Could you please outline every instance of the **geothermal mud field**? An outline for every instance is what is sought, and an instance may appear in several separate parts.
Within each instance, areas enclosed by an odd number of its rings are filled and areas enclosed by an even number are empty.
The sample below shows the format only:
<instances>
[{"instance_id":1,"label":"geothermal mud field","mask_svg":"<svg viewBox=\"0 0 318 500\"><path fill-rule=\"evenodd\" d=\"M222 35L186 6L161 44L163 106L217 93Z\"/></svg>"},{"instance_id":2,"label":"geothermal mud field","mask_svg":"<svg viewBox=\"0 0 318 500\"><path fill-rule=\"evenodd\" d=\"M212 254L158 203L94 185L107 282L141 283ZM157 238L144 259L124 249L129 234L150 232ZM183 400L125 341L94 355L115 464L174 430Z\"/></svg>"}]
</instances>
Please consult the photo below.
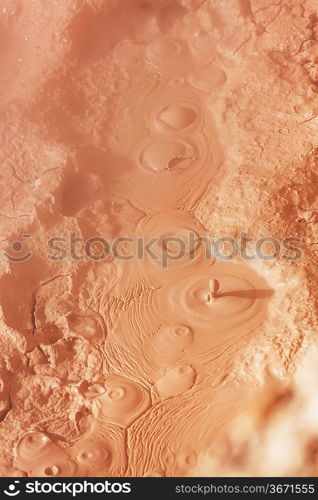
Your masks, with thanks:
<instances>
[{"instance_id":1,"label":"geothermal mud field","mask_svg":"<svg viewBox=\"0 0 318 500\"><path fill-rule=\"evenodd\" d=\"M0 476L35 477L225 476L318 475L318 342L317 338L318 194L318 11L314 0L0 0L0 130L1 187L0 344Z\"/></svg>"}]
</instances>

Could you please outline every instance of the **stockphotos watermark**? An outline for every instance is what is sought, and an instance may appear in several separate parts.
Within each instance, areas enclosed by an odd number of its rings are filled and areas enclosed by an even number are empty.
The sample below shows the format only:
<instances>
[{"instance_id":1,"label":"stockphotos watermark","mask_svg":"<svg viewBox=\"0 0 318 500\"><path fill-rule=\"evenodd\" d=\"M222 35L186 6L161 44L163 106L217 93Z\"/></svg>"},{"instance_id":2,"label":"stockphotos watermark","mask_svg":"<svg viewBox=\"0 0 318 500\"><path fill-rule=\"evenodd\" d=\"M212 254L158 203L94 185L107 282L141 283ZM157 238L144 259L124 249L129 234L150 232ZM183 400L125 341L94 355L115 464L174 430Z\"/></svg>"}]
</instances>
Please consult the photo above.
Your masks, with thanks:
<instances>
[{"instance_id":1,"label":"stockphotos watermark","mask_svg":"<svg viewBox=\"0 0 318 500\"><path fill-rule=\"evenodd\" d=\"M124 493L129 494L132 490L130 482L114 482L106 480L95 482L84 480L81 482L63 482L55 481L46 482L35 480L34 481L22 482L15 480L2 492L8 497L12 497L20 495L20 493L25 494L71 494L73 498L80 494L104 494L110 493L115 494Z\"/></svg>"},{"instance_id":2,"label":"stockphotos watermark","mask_svg":"<svg viewBox=\"0 0 318 500\"><path fill-rule=\"evenodd\" d=\"M209 260L231 261L237 258L248 261L258 259L266 261L273 261L279 259L290 262L299 260L302 256L301 239L292 235L281 240L271 236L266 236L259 238L254 238L243 231L238 238L227 236L216 238L208 236L201 236L193 231L188 231L183 235L153 236L147 240L143 237L123 236L113 239L106 238L101 236L94 236L86 239L77 233L71 231L68 236L52 236L47 241L47 259L56 262L68 260L77 261L92 261L99 262L115 258L122 261L141 261L150 259L158 263L163 269L167 269L174 261L190 261L198 258ZM3 252L4 258L13 263L19 263L28 261L33 257L32 246L32 236L24 233L19 240L13 242L9 250Z\"/></svg>"}]
</instances>

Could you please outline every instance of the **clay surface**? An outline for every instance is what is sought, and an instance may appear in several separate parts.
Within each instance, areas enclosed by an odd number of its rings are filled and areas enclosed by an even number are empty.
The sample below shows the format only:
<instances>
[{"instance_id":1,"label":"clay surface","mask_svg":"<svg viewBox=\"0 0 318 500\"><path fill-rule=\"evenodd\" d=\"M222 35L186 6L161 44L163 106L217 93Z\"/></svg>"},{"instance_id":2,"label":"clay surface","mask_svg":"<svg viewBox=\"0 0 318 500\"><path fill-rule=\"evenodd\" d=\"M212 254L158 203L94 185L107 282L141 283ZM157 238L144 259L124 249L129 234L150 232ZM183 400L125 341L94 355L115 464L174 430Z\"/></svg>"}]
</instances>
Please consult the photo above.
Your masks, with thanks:
<instances>
[{"instance_id":1,"label":"clay surface","mask_svg":"<svg viewBox=\"0 0 318 500\"><path fill-rule=\"evenodd\" d=\"M317 329L318 153L317 134L318 112L318 21L316 0L51 0L0 0L1 49L0 60L1 253L0 272L0 476L72 477L317 475ZM243 234L250 239L242 252L231 252ZM218 242L211 254L207 238ZM256 241L258 254L250 257Z\"/></svg>"}]
</instances>

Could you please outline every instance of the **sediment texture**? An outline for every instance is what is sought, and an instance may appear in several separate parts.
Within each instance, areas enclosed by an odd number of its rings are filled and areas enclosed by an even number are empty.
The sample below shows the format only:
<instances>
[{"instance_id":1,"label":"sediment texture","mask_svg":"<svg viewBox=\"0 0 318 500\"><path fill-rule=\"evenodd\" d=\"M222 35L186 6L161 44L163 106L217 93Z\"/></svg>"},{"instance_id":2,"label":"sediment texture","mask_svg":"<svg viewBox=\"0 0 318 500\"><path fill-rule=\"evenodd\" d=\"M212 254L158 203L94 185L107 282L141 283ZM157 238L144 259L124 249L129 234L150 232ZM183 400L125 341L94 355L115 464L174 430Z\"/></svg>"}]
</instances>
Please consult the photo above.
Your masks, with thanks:
<instances>
[{"instance_id":1,"label":"sediment texture","mask_svg":"<svg viewBox=\"0 0 318 500\"><path fill-rule=\"evenodd\" d=\"M317 144L318 22L316 1L205 0L0 0L1 45L0 64L1 112L1 240L0 303L1 307L0 464L1 476L62 476L315 475L318 433L316 399L317 330L318 148ZM89 258L74 258L68 245L48 248L50 237L69 239L71 233L82 239L131 237L158 238L157 250L168 237L186 238L190 234L237 238L242 231L254 238L299 236L302 257L296 261L234 258L231 262L206 261L199 243L194 258L171 259L168 266L149 257L127 260L112 255L100 261L92 257L100 251L97 240ZM217 300L210 300L208 284L212 278L221 284ZM122 243L122 252L130 249Z\"/></svg>"}]
</instances>

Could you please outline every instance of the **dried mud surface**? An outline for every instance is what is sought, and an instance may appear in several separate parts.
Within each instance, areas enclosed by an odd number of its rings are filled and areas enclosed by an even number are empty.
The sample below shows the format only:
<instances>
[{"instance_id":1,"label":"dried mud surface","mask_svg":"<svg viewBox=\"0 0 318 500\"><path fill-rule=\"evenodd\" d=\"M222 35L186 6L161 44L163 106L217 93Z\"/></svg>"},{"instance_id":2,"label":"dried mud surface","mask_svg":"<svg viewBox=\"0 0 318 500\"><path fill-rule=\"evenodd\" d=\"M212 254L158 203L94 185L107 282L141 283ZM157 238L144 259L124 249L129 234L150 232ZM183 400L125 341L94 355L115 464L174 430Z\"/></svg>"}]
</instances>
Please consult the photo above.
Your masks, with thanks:
<instances>
[{"instance_id":1,"label":"dried mud surface","mask_svg":"<svg viewBox=\"0 0 318 500\"><path fill-rule=\"evenodd\" d=\"M318 431L317 416L317 352L318 146L318 21L316 1L226 0L0 0L1 53L0 58L1 254L0 281L1 362L0 367L0 476L111 476L316 475ZM48 258L47 240L52 237L67 238L71 232L84 238L154 237L185 236L190 231L215 237L237 237L242 231L254 237L300 237L302 258L291 262L284 259L224 262L203 260L200 250L191 262L174 260L167 270L150 258L129 261L112 257L102 260L65 258L59 261ZM218 279L222 290L216 300L209 302L207 287L210 279ZM33 256L17 262L30 251Z\"/></svg>"}]
</instances>

